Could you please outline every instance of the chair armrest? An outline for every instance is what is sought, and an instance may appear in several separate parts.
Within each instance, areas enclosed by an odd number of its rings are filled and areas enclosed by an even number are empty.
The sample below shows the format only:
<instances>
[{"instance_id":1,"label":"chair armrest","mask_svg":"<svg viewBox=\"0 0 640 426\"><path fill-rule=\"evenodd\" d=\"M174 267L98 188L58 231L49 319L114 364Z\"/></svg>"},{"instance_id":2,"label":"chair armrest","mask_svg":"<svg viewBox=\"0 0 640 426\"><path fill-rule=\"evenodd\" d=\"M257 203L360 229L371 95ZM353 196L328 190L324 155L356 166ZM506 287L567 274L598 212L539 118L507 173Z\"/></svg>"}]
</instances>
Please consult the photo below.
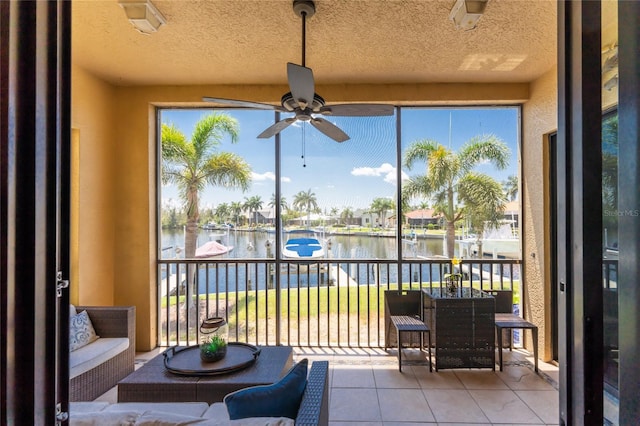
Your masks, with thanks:
<instances>
[{"instance_id":1,"label":"chair armrest","mask_svg":"<svg viewBox=\"0 0 640 426\"><path fill-rule=\"evenodd\" d=\"M324 426L328 425L328 391L329 393L328 384L328 361L313 361L308 377L307 383L295 422L296 426Z\"/></svg>"},{"instance_id":2,"label":"chair armrest","mask_svg":"<svg viewBox=\"0 0 640 426\"><path fill-rule=\"evenodd\" d=\"M97 335L101 337L128 337L131 345L135 342L135 306L117 306L113 307L101 306L77 306L76 309L79 312L86 309Z\"/></svg>"}]
</instances>

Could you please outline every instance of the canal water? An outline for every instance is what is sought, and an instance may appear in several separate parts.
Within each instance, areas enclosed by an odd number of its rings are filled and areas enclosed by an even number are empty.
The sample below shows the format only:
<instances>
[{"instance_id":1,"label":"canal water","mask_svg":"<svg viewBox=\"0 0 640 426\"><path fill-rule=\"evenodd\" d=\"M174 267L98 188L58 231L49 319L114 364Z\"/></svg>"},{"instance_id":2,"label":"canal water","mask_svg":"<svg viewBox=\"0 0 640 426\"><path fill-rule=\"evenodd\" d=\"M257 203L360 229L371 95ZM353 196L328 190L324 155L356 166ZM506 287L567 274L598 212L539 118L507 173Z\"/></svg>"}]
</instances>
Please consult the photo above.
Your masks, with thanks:
<instances>
[{"instance_id":1,"label":"canal water","mask_svg":"<svg viewBox=\"0 0 640 426\"><path fill-rule=\"evenodd\" d=\"M315 237L325 244L325 248L330 247L328 259L385 259L392 260L397 258L396 238L364 235L335 235L315 233ZM201 246L208 241L214 240L233 248L229 253L222 256L224 258L242 259L253 258L262 259L273 258L274 254L267 256L267 240L273 246L275 242L275 234L264 231L255 232L231 229L223 230L204 230L199 230L197 246ZM443 238L415 239L408 237L403 242L403 253L405 257L415 257L420 256L431 257L443 254ZM184 231L163 229L161 238L162 259L184 258ZM288 239L285 233L283 241Z\"/></svg>"},{"instance_id":2,"label":"canal water","mask_svg":"<svg viewBox=\"0 0 640 426\"><path fill-rule=\"evenodd\" d=\"M274 272L267 270L267 264L239 264L232 263L216 266L212 264L199 270L197 276L200 294L250 289L264 289L267 285L267 273L270 277L269 282L274 282ZM209 241L214 240L234 248L227 253L214 258L219 260L256 259L274 259L275 234L262 231L228 230L199 230L197 247ZM323 243L328 254L324 259L358 259L369 260L376 259L393 260L397 258L396 238L367 235L323 235L314 235ZM322 267L319 271L317 264L299 266L292 264L280 270L280 286L291 288L335 284L338 273L336 269L329 271ZM358 265L350 264L337 265L352 278L350 282L362 285L375 283L378 276L381 283L397 283L397 265L380 265L363 263ZM404 258L431 257L443 254L443 239L416 239L408 238L402 242ZM162 259L184 259L184 231L163 230L161 239ZM402 282L416 281L420 277L424 281L431 279L439 281L439 271L426 265L419 272L416 267L410 274L408 266L403 269ZM171 265L172 277L176 276L176 266ZM345 280L340 282L341 286L346 284ZM186 273L181 270L181 278ZM285 233L283 241L288 239ZM173 277L170 282L177 281Z\"/></svg>"}]
</instances>

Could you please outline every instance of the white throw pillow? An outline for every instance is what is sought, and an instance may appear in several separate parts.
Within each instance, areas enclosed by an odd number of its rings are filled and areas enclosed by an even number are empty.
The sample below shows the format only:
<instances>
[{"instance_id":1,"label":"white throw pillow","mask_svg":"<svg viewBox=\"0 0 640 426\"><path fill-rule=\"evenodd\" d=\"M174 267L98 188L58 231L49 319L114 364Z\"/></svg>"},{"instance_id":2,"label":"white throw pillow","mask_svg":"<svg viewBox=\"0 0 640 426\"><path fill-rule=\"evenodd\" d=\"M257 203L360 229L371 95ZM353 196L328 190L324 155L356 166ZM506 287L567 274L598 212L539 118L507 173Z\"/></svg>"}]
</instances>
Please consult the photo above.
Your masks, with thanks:
<instances>
[{"instance_id":1,"label":"white throw pillow","mask_svg":"<svg viewBox=\"0 0 640 426\"><path fill-rule=\"evenodd\" d=\"M96 340L100 336L97 336L87 312L88 311L84 311L71 317L70 318L70 351L73 351L90 343Z\"/></svg>"},{"instance_id":2,"label":"white throw pillow","mask_svg":"<svg viewBox=\"0 0 640 426\"><path fill-rule=\"evenodd\" d=\"M72 304L70 304L69 309L69 316L72 317L76 315L77 315L76 307Z\"/></svg>"}]
</instances>

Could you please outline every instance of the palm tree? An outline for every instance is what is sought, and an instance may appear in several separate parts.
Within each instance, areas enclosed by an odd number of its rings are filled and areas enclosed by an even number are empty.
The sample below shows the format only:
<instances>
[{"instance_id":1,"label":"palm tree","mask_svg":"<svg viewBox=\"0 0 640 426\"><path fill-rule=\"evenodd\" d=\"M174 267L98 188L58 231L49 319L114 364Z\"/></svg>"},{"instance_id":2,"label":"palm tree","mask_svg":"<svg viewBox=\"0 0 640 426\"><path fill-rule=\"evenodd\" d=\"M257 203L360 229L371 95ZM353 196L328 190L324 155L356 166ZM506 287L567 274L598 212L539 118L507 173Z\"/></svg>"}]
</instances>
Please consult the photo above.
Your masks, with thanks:
<instances>
[{"instance_id":1,"label":"palm tree","mask_svg":"<svg viewBox=\"0 0 640 426\"><path fill-rule=\"evenodd\" d=\"M233 153L215 151L225 135L231 136L231 143L237 142L239 129L237 120L227 114L213 113L197 121L190 141L175 125L162 124L162 180L164 184L171 183L176 185L182 198L186 205L187 224L185 230L185 256L189 258L195 255L199 214L199 194L208 185L247 190L251 181L251 170L249 165L240 157Z\"/></svg>"},{"instance_id":2,"label":"palm tree","mask_svg":"<svg viewBox=\"0 0 640 426\"><path fill-rule=\"evenodd\" d=\"M220 222L226 223L227 219L230 214L230 208L229 204L225 203L220 203L222 204L218 205L215 211L215 214L218 219L219 223Z\"/></svg>"},{"instance_id":3,"label":"palm tree","mask_svg":"<svg viewBox=\"0 0 640 426\"><path fill-rule=\"evenodd\" d=\"M514 201L517 197L519 191L518 188L518 179L516 175L509 175L507 180L502 183L503 190L506 197L508 201Z\"/></svg>"},{"instance_id":4,"label":"palm tree","mask_svg":"<svg viewBox=\"0 0 640 426\"><path fill-rule=\"evenodd\" d=\"M234 221L234 225L238 225L240 215L244 209L243 208L243 204L240 202L232 202L230 206L230 210L232 215L233 215Z\"/></svg>"},{"instance_id":5,"label":"palm tree","mask_svg":"<svg viewBox=\"0 0 640 426\"><path fill-rule=\"evenodd\" d=\"M339 209L336 207L332 207L330 211L331 224L335 224L336 222L336 218L338 217Z\"/></svg>"},{"instance_id":6,"label":"palm tree","mask_svg":"<svg viewBox=\"0 0 640 426\"><path fill-rule=\"evenodd\" d=\"M354 217L354 213L352 209L349 207L345 207L342 211L340 215L340 216L341 221L346 225L350 225L350 220Z\"/></svg>"},{"instance_id":7,"label":"palm tree","mask_svg":"<svg viewBox=\"0 0 640 426\"><path fill-rule=\"evenodd\" d=\"M279 204L280 206L280 212L281 216L288 209L288 205L284 196L282 196L281 195ZM278 204L276 201L276 197L274 193L272 193L271 198L268 204L268 206L272 208L275 213L276 207ZM275 220L274 223L275 225Z\"/></svg>"},{"instance_id":8,"label":"palm tree","mask_svg":"<svg viewBox=\"0 0 640 426\"><path fill-rule=\"evenodd\" d=\"M288 205L285 197L281 195L279 204L281 211L285 211L288 209ZM272 195L270 201L268 205L275 210L277 204L275 194L272 193Z\"/></svg>"},{"instance_id":9,"label":"palm tree","mask_svg":"<svg viewBox=\"0 0 640 426\"><path fill-rule=\"evenodd\" d=\"M385 198L377 198L373 200L373 201L370 207L370 211L378 215L380 219L380 223L382 227L386 227L386 215L387 211L395 208L395 204L391 199Z\"/></svg>"},{"instance_id":10,"label":"palm tree","mask_svg":"<svg viewBox=\"0 0 640 426\"><path fill-rule=\"evenodd\" d=\"M248 211L254 215L254 223L257 227L257 212L262 209L263 203L260 196L251 196L253 197L246 198L244 203L243 208Z\"/></svg>"},{"instance_id":11,"label":"palm tree","mask_svg":"<svg viewBox=\"0 0 640 426\"><path fill-rule=\"evenodd\" d=\"M301 191L294 196L293 205L296 208L301 209L307 212L307 226L310 227L310 215L312 211L316 211L318 208L317 201L315 193L311 192L311 188L307 191Z\"/></svg>"},{"instance_id":12,"label":"palm tree","mask_svg":"<svg viewBox=\"0 0 640 426\"><path fill-rule=\"evenodd\" d=\"M480 174L472 173L472 169L483 161L490 161L497 169L503 169L507 166L510 153L509 149L504 142L494 135L484 135L474 137L464 144L457 154L434 140L419 140L412 143L404 153L404 166L410 170L417 161L423 161L426 165L426 173L411 178L403 187L403 196L409 198L420 196L433 197L435 204L435 210L443 215L446 222L446 232L447 254L449 258L454 258L455 230L456 222L463 217L464 211L456 204L468 205L480 202L484 204L493 205L499 204L490 198L494 195L489 189L478 192L478 199L470 200L465 199L466 194L458 191L471 179Z\"/></svg>"}]
</instances>

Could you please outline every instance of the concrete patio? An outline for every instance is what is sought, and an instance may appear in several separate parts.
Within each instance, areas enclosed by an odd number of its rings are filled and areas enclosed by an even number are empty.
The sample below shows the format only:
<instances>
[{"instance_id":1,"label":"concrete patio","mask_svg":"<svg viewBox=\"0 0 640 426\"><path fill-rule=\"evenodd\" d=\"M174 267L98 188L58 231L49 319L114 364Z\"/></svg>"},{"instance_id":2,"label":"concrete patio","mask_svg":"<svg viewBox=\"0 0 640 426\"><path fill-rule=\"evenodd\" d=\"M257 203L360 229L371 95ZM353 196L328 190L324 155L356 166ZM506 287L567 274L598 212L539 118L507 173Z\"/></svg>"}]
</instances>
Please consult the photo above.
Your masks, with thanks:
<instances>
[{"instance_id":1,"label":"concrete patio","mask_svg":"<svg viewBox=\"0 0 640 426\"><path fill-rule=\"evenodd\" d=\"M532 358L527 351L504 351L504 372L485 369L466 369L444 370L430 373L424 358L417 349L404 349L402 372L399 373L395 349L386 352L380 349L318 348L301 348L295 347L293 359L330 360L330 425L412 426L425 425L553 425L558 424L558 367L540 361L539 374L533 372ZM166 349L159 348L153 351L137 354L135 365L139 366ZM117 389L113 388L97 400L117 402Z\"/></svg>"}]
</instances>

